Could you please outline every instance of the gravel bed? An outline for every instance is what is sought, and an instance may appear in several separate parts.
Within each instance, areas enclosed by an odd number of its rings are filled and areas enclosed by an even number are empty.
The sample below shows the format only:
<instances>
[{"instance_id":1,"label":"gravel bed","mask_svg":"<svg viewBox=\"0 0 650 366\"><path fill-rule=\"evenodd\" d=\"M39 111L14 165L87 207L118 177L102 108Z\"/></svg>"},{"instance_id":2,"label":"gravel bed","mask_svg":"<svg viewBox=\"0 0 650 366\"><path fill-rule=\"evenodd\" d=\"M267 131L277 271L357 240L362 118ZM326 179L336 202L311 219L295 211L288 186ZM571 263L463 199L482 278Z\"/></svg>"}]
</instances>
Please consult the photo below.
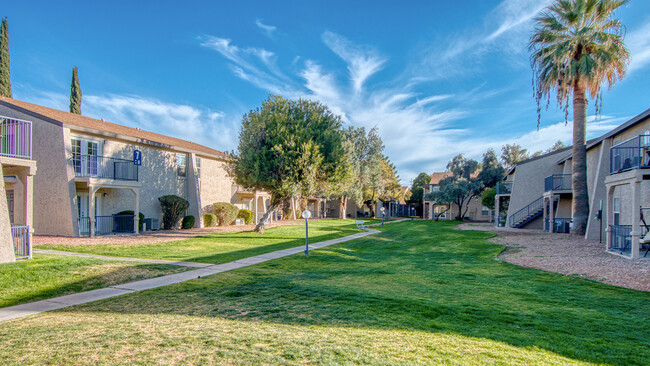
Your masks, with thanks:
<instances>
[{"instance_id":1,"label":"gravel bed","mask_svg":"<svg viewBox=\"0 0 650 366\"><path fill-rule=\"evenodd\" d=\"M136 235L132 234L99 236L91 238L85 237L52 236L40 235L34 235L33 240L34 246L45 244L61 244L73 246L84 245L111 244L135 244L158 243L181 240L207 234L227 232L235 232L250 231L254 229L256 225L252 224L250 225L235 225L220 227L197 228L182 230L169 230L149 231ZM301 224L305 220L283 220L269 225L265 225L265 229L285 225Z\"/></svg>"},{"instance_id":2,"label":"gravel bed","mask_svg":"<svg viewBox=\"0 0 650 366\"><path fill-rule=\"evenodd\" d=\"M605 244L568 234L548 233L539 231L504 228L496 228L492 225L480 224L462 224L457 227L464 230L477 230L494 232L498 235L489 241L505 245L506 249L498 256L502 260L517 265L595 280L607 284L643 291L650 291L650 259L632 260L605 252Z\"/></svg>"}]
</instances>

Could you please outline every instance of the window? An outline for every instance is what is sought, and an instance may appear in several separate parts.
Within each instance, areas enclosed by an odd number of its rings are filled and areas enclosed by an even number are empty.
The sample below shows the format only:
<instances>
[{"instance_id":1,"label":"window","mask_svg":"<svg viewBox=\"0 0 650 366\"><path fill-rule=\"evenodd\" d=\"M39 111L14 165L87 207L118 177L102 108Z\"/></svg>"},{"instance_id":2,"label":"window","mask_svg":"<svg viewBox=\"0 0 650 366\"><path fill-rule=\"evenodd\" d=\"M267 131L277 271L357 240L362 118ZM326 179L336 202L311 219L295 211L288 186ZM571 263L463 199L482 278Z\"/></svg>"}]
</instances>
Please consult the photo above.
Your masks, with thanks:
<instances>
[{"instance_id":1,"label":"window","mask_svg":"<svg viewBox=\"0 0 650 366\"><path fill-rule=\"evenodd\" d=\"M176 155L177 159L176 161L177 163L177 176L180 177L186 177L186 155L184 154L178 154Z\"/></svg>"},{"instance_id":2,"label":"window","mask_svg":"<svg viewBox=\"0 0 650 366\"><path fill-rule=\"evenodd\" d=\"M201 171L201 158L197 156L195 160L196 160L196 164L195 162L196 168L196 173L198 178L199 178L202 176L200 175Z\"/></svg>"},{"instance_id":3,"label":"window","mask_svg":"<svg viewBox=\"0 0 650 366\"><path fill-rule=\"evenodd\" d=\"M484 216L489 216L490 213L490 209L488 207L484 206L482 206L481 215Z\"/></svg>"},{"instance_id":4,"label":"window","mask_svg":"<svg viewBox=\"0 0 650 366\"><path fill-rule=\"evenodd\" d=\"M433 187L432 188L432 192L436 192L440 191L440 187L439 186L435 186Z\"/></svg>"},{"instance_id":5,"label":"window","mask_svg":"<svg viewBox=\"0 0 650 366\"><path fill-rule=\"evenodd\" d=\"M620 198L615 197L614 199L613 197L613 205L614 221L614 225L620 225Z\"/></svg>"},{"instance_id":6,"label":"window","mask_svg":"<svg viewBox=\"0 0 650 366\"><path fill-rule=\"evenodd\" d=\"M100 175L102 169L101 164L102 146L101 142L79 137L73 137L71 140L71 146L73 159L72 160L76 176L77 175L94 177Z\"/></svg>"}]
</instances>

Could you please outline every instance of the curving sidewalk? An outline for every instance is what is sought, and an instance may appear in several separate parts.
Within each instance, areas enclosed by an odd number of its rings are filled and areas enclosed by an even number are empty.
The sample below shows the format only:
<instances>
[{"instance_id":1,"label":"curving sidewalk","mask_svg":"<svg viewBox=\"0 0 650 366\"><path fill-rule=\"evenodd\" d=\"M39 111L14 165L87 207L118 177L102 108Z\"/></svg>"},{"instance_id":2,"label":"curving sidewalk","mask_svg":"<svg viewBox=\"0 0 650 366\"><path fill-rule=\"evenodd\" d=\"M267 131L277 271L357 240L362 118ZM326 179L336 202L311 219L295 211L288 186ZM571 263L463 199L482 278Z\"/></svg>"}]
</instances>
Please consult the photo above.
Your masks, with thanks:
<instances>
[{"instance_id":1,"label":"curving sidewalk","mask_svg":"<svg viewBox=\"0 0 650 366\"><path fill-rule=\"evenodd\" d=\"M227 263L214 265L205 263L179 262L167 263L167 261L128 258L128 260L172 264L191 267L200 267L195 270L122 284L100 289L63 296L4 308L0 308L0 322L58 309L122 295L135 292L183 282L202 277L216 274L304 252L304 246L300 246L246 258ZM310 245L310 249L317 249L356 239L380 232L373 229L364 229L367 231L344 237L316 243ZM111 257L65 252L60 252L40 250L40 252L67 255L125 260L126 258ZM404 221L404 220L388 221L386 224Z\"/></svg>"}]
</instances>

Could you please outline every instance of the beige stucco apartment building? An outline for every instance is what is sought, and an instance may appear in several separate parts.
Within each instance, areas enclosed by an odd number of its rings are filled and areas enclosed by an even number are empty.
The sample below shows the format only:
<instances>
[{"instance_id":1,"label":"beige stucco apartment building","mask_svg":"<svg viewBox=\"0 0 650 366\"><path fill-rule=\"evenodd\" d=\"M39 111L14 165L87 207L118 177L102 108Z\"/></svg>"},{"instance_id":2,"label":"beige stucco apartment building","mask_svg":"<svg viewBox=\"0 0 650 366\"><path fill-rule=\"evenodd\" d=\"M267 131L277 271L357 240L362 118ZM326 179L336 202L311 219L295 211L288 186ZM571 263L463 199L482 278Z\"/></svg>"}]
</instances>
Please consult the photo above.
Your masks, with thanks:
<instances>
[{"instance_id":1,"label":"beige stucco apartment building","mask_svg":"<svg viewBox=\"0 0 650 366\"><path fill-rule=\"evenodd\" d=\"M635 258L643 255L641 242L648 231L641 217L650 225L650 113L649 109L603 135L587 142L587 179L590 213L585 238L590 239L599 239L606 243L606 251ZM497 196L497 204L509 199L506 225L510 227L538 229L556 232L569 232L572 224L572 185L571 181L572 161L571 149L567 148L518 163L509 173L500 186L501 190ZM596 215L602 208L602 216Z\"/></svg>"},{"instance_id":2,"label":"beige stucco apartment building","mask_svg":"<svg viewBox=\"0 0 650 366\"><path fill-rule=\"evenodd\" d=\"M117 215L121 212L129 210L142 213L145 217L144 224L147 229L159 229L162 215L158 197L171 194L186 198L191 203L186 214L196 216L195 226L201 226L203 213L208 212L213 202L229 202L257 213L264 212L270 199L268 194L242 188L236 185L226 172L227 154L195 143L138 129L57 110L0 96L0 115L20 120L31 121L33 141L32 158L39 166L39 174L30 173L31 165L27 167L27 173L13 173L14 166L8 165L4 170L6 184L24 185L33 178L33 195L36 208L33 213L33 227L36 234L76 236L110 234L118 232L138 232L138 215ZM7 181L7 175L16 175L15 182ZM136 165L137 158L135 154L139 155L141 165Z\"/></svg>"},{"instance_id":3,"label":"beige stucco apartment building","mask_svg":"<svg viewBox=\"0 0 650 366\"><path fill-rule=\"evenodd\" d=\"M452 172L434 172L429 183L423 186L423 219L453 220L458 216L459 208L454 204L438 204L437 202L428 200L426 198L428 194L439 190L441 180L452 175ZM493 217L493 211L483 205L481 201L481 197L475 197L470 200L467 209L466 218L472 221L491 221Z\"/></svg>"}]
</instances>

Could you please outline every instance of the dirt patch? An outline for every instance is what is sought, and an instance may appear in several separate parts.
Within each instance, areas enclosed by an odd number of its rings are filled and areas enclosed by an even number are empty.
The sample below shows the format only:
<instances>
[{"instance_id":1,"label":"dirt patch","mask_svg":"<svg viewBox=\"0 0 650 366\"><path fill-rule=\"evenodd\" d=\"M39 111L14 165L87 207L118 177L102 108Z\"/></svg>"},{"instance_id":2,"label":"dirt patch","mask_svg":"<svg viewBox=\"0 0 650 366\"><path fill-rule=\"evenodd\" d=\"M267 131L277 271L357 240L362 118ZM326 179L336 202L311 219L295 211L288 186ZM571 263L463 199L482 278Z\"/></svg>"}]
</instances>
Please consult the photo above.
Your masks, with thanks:
<instances>
[{"instance_id":1,"label":"dirt patch","mask_svg":"<svg viewBox=\"0 0 650 366\"><path fill-rule=\"evenodd\" d=\"M457 227L464 230L476 230L493 232L498 235L488 240L505 245L506 249L499 255L500 259L513 264L574 276L591 279L608 284L643 291L650 291L650 260L632 260L610 254L605 252L605 243L565 234L549 233L538 231L504 228L496 228L490 225L472 224L462 224Z\"/></svg>"},{"instance_id":2,"label":"dirt patch","mask_svg":"<svg viewBox=\"0 0 650 366\"><path fill-rule=\"evenodd\" d=\"M183 230L170 230L148 231L144 233L136 235L113 235L93 237L94 238L84 237L49 236L43 235L34 235L33 242L35 246L46 244L60 244L73 246L107 244L134 244L157 243L176 241L215 233L252 231L256 226L252 224L250 225L235 225L219 227L198 228ZM283 220L265 226L266 229L278 226L299 224L304 222L304 220Z\"/></svg>"}]
</instances>

